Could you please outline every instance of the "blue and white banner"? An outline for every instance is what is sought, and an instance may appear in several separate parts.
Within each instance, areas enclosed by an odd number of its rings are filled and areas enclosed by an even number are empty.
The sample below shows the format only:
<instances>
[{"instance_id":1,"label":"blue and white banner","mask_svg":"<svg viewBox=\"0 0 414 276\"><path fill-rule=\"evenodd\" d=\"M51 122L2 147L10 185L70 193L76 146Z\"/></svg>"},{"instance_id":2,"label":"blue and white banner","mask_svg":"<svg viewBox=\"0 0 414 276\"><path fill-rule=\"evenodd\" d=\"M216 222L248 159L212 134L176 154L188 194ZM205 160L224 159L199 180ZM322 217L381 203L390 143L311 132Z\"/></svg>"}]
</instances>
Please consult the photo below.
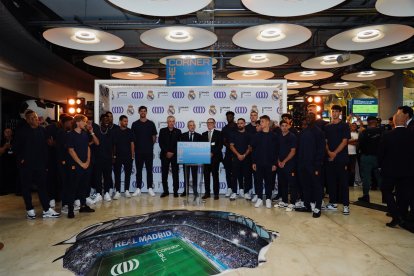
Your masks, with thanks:
<instances>
[{"instance_id":1,"label":"blue and white banner","mask_svg":"<svg viewBox=\"0 0 414 276\"><path fill-rule=\"evenodd\" d=\"M206 122L209 117L216 119L216 128L220 130L227 124L225 113L232 110L235 114L235 120L242 118L249 122L250 112L255 109L260 116L267 115L273 120L279 121L281 114L286 111L286 81L273 81L272 85L254 85L232 86L228 85L204 87L168 87L160 85L151 86L128 84L122 86L118 80L114 85L104 85L109 91L109 110L113 112L114 118L114 124L118 122L119 116L126 115L129 119L129 127L134 121L139 120L138 107L144 104L148 109L147 118L155 123L157 130L167 126L166 120L169 115L175 116L177 128L184 132L188 131L186 123L190 120L194 120L196 124L196 132L201 133L207 130ZM159 157L160 149L157 142L154 147L154 165L153 169L154 181L154 190L162 193L161 170L161 163ZM220 192L224 194L227 188L224 168L221 163L219 171L220 183ZM131 180L132 190L136 188L135 177L135 164ZM184 187L182 167L180 165L180 188ZM170 189L172 191L172 178L170 173L169 179ZM143 169L143 181L146 182L146 173ZM146 191L146 184L141 191Z\"/></svg>"}]
</instances>

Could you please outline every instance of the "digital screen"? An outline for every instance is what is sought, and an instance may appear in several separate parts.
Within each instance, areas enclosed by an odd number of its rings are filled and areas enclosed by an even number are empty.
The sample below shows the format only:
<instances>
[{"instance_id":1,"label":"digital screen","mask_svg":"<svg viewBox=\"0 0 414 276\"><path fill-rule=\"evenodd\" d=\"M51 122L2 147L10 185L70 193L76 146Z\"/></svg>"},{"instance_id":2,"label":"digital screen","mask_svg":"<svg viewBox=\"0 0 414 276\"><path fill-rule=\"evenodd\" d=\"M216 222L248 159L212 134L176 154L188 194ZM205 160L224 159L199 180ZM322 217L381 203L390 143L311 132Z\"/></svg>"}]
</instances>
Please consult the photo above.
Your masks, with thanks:
<instances>
[{"instance_id":1,"label":"digital screen","mask_svg":"<svg viewBox=\"0 0 414 276\"><path fill-rule=\"evenodd\" d=\"M352 99L350 102L350 110L351 108L353 114L360 115L370 115L377 116L379 110L378 105L378 99Z\"/></svg>"}]
</instances>

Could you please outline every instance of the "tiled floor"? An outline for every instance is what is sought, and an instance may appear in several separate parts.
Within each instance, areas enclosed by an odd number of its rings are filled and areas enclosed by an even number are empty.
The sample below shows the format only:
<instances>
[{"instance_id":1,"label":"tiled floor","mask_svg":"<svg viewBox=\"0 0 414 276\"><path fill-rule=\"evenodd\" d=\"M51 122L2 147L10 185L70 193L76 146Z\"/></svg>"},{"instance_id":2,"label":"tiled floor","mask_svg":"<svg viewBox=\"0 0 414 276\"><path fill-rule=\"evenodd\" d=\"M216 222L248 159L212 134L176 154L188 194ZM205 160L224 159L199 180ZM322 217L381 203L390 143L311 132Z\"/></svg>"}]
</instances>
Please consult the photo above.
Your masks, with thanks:
<instances>
[{"instance_id":1,"label":"tiled floor","mask_svg":"<svg viewBox=\"0 0 414 276\"><path fill-rule=\"evenodd\" d=\"M231 202L223 197L218 201L209 200L205 205L197 207L187 207L187 209L217 210L234 212L250 217L268 229L279 231L280 235L271 246L266 256L268 261L256 269L238 269L228 275L403 275L414 275L414 234L401 229L391 229L384 226L390 219L382 212L351 205L351 216L343 216L341 206L337 212L323 212L321 219L313 219L309 213L286 212L280 209L254 208L251 203L241 199ZM77 215L73 221L63 216L58 219L37 219L33 221L26 220L22 198L10 195L0 197L0 241L6 245L0 252L0 275L71 275L71 272L63 268L61 260L51 263L55 259L64 254L66 246L51 246L72 236L87 226L102 221L109 220L122 216L136 215L166 209L183 209L182 200L171 197L162 199L144 194L137 198L119 200L97 205L95 213ZM350 193L352 201L360 195L360 188L355 188ZM36 210L40 215L39 204L35 196ZM374 192L371 197L380 199L379 192Z\"/></svg>"}]
</instances>

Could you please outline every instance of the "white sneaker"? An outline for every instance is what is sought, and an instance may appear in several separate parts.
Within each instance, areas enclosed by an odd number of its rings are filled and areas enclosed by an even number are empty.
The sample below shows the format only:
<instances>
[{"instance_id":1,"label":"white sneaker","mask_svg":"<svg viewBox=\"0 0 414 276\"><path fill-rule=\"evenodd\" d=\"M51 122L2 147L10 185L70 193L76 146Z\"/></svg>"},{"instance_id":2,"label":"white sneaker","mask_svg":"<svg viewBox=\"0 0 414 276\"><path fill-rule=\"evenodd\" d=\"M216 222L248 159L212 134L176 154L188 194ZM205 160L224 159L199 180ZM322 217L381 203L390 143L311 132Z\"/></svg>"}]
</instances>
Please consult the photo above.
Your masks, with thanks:
<instances>
[{"instance_id":1,"label":"white sneaker","mask_svg":"<svg viewBox=\"0 0 414 276\"><path fill-rule=\"evenodd\" d=\"M78 207L80 208L80 200L78 199L74 201L74 206L75 208Z\"/></svg>"},{"instance_id":2,"label":"white sneaker","mask_svg":"<svg viewBox=\"0 0 414 276\"><path fill-rule=\"evenodd\" d=\"M127 189L125 192L125 197L127 198L131 198L131 195L129 191Z\"/></svg>"},{"instance_id":3,"label":"white sneaker","mask_svg":"<svg viewBox=\"0 0 414 276\"><path fill-rule=\"evenodd\" d=\"M314 211L315 207L316 204L313 202L310 203L312 212Z\"/></svg>"},{"instance_id":4,"label":"white sneaker","mask_svg":"<svg viewBox=\"0 0 414 276\"><path fill-rule=\"evenodd\" d=\"M134 197L139 196L141 193L141 189L140 188L136 188L136 189L132 195Z\"/></svg>"},{"instance_id":5,"label":"white sneaker","mask_svg":"<svg viewBox=\"0 0 414 276\"><path fill-rule=\"evenodd\" d=\"M251 199L252 203L256 203L258 200L258 196L256 195L255 194L252 200Z\"/></svg>"},{"instance_id":6,"label":"white sneaker","mask_svg":"<svg viewBox=\"0 0 414 276\"><path fill-rule=\"evenodd\" d=\"M121 196L121 194L117 191L113 197L114 200L118 200Z\"/></svg>"},{"instance_id":7,"label":"white sneaker","mask_svg":"<svg viewBox=\"0 0 414 276\"><path fill-rule=\"evenodd\" d=\"M27 219L35 219L36 217L36 215L34 209L30 209L32 210L28 210L27 213Z\"/></svg>"},{"instance_id":8,"label":"white sneaker","mask_svg":"<svg viewBox=\"0 0 414 276\"><path fill-rule=\"evenodd\" d=\"M57 213L54 209L50 208L49 209L49 210L45 212L44 210L43 213L43 218L58 218L60 215L60 213Z\"/></svg>"},{"instance_id":9,"label":"white sneaker","mask_svg":"<svg viewBox=\"0 0 414 276\"><path fill-rule=\"evenodd\" d=\"M304 202L302 201L297 201L295 204L295 208L304 208L305 206L304 207Z\"/></svg>"},{"instance_id":10,"label":"white sneaker","mask_svg":"<svg viewBox=\"0 0 414 276\"><path fill-rule=\"evenodd\" d=\"M251 196L250 193L246 193L245 192L244 197L246 200L251 200Z\"/></svg>"},{"instance_id":11,"label":"white sneaker","mask_svg":"<svg viewBox=\"0 0 414 276\"><path fill-rule=\"evenodd\" d=\"M68 212L68 207L69 206L65 205L63 207L62 205L61 213L67 214Z\"/></svg>"},{"instance_id":12,"label":"white sneaker","mask_svg":"<svg viewBox=\"0 0 414 276\"><path fill-rule=\"evenodd\" d=\"M324 200L322 200L321 205L321 210L325 210L326 208L326 206Z\"/></svg>"},{"instance_id":13,"label":"white sneaker","mask_svg":"<svg viewBox=\"0 0 414 276\"><path fill-rule=\"evenodd\" d=\"M343 206L343 214L345 215L349 215L350 214L350 210L349 206Z\"/></svg>"},{"instance_id":14,"label":"white sneaker","mask_svg":"<svg viewBox=\"0 0 414 276\"><path fill-rule=\"evenodd\" d=\"M337 204L334 204L330 203L325 206L325 210L330 211L336 211L337 209Z\"/></svg>"},{"instance_id":15,"label":"white sneaker","mask_svg":"<svg viewBox=\"0 0 414 276\"><path fill-rule=\"evenodd\" d=\"M108 202L110 202L112 200L111 197L107 191L104 196L104 200Z\"/></svg>"},{"instance_id":16,"label":"white sneaker","mask_svg":"<svg viewBox=\"0 0 414 276\"><path fill-rule=\"evenodd\" d=\"M239 196L243 198L244 196L244 191L245 190L241 189L239 191Z\"/></svg>"},{"instance_id":17,"label":"white sneaker","mask_svg":"<svg viewBox=\"0 0 414 276\"><path fill-rule=\"evenodd\" d=\"M275 208L284 208L288 207L288 204L283 202L284 201L280 201L279 203L274 205Z\"/></svg>"},{"instance_id":18,"label":"white sneaker","mask_svg":"<svg viewBox=\"0 0 414 276\"><path fill-rule=\"evenodd\" d=\"M100 193L97 193L94 199L95 202L99 202L103 200L103 199Z\"/></svg>"},{"instance_id":19,"label":"white sneaker","mask_svg":"<svg viewBox=\"0 0 414 276\"><path fill-rule=\"evenodd\" d=\"M149 195L153 197L155 197L155 192L154 194L153 188L149 188L148 191Z\"/></svg>"},{"instance_id":20,"label":"white sneaker","mask_svg":"<svg viewBox=\"0 0 414 276\"><path fill-rule=\"evenodd\" d=\"M255 204L255 208L258 208L262 206L263 204L263 203L262 199L257 199L256 203Z\"/></svg>"},{"instance_id":21,"label":"white sneaker","mask_svg":"<svg viewBox=\"0 0 414 276\"><path fill-rule=\"evenodd\" d=\"M226 193L225 196L226 197L230 197L230 196L232 193L232 189L230 188L228 188Z\"/></svg>"},{"instance_id":22,"label":"white sneaker","mask_svg":"<svg viewBox=\"0 0 414 276\"><path fill-rule=\"evenodd\" d=\"M266 199L266 208L270 208L268 209L272 208L272 203L271 199Z\"/></svg>"},{"instance_id":23,"label":"white sneaker","mask_svg":"<svg viewBox=\"0 0 414 276\"><path fill-rule=\"evenodd\" d=\"M86 198L86 203L88 206L91 205L95 204L95 199L94 201L91 197L87 197L89 198Z\"/></svg>"},{"instance_id":24,"label":"white sneaker","mask_svg":"<svg viewBox=\"0 0 414 276\"><path fill-rule=\"evenodd\" d=\"M56 204L55 199L51 199L49 203L50 207L51 208L55 208Z\"/></svg>"},{"instance_id":25,"label":"white sneaker","mask_svg":"<svg viewBox=\"0 0 414 276\"><path fill-rule=\"evenodd\" d=\"M291 204L289 204L286 208L285 210L288 212L290 212L294 210L295 209L295 205Z\"/></svg>"},{"instance_id":26,"label":"white sneaker","mask_svg":"<svg viewBox=\"0 0 414 276\"><path fill-rule=\"evenodd\" d=\"M232 201L236 200L237 196L237 194L236 193L232 193L230 197L231 202Z\"/></svg>"}]
</instances>

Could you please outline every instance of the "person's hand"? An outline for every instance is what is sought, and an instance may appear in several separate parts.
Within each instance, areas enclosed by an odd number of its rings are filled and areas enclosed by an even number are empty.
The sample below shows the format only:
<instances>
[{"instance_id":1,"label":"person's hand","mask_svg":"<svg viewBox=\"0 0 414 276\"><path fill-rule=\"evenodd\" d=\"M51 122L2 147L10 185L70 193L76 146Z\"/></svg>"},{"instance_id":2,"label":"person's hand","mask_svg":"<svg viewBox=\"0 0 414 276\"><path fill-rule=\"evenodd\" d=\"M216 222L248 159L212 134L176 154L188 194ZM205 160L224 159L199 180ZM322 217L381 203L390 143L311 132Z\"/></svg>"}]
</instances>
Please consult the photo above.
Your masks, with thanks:
<instances>
[{"instance_id":1,"label":"person's hand","mask_svg":"<svg viewBox=\"0 0 414 276\"><path fill-rule=\"evenodd\" d=\"M285 162L278 161L278 167L283 168L284 168L285 164Z\"/></svg>"},{"instance_id":2,"label":"person's hand","mask_svg":"<svg viewBox=\"0 0 414 276\"><path fill-rule=\"evenodd\" d=\"M275 165L273 165L272 168L272 172L273 172L277 170L277 166Z\"/></svg>"},{"instance_id":3,"label":"person's hand","mask_svg":"<svg viewBox=\"0 0 414 276\"><path fill-rule=\"evenodd\" d=\"M257 167L256 168L256 164L252 164L252 167L253 171L256 171Z\"/></svg>"},{"instance_id":4,"label":"person's hand","mask_svg":"<svg viewBox=\"0 0 414 276\"><path fill-rule=\"evenodd\" d=\"M87 124L86 126L87 132L88 130L91 134L93 132L93 128L92 124Z\"/></svg>"},{"instance_id":5,"label":"person's hand","mask_svg":"<svg viewBox=\"0 0 414 276\"><path fill-rule=\"evenodd\" d=\"M82 162L81 162L80 166L82 166L80 167L86 170L89 166L89 163L85 162L86 163Z\"/></svg>"},{"instance_id":6,"label":"person's hand","mask_svg":"<svg viewBox=\"0 0 414 276\"><path fill-rule=\"evenodd\" d=\"M173 157L174 155L175 154L171 152L167 152L166 155L167 158L169 159Z\"/></svg>"},{"instance_id":7,"label":"person's hand","mask_svg":"<svg viewBox=\"0 0 414 276\"><path fill-rule=\"evenodd\" d=\"M245 159L245 155L242 155L238 154L237 156L239 161L243 161Z\"/></svg>"}]
</instances>

